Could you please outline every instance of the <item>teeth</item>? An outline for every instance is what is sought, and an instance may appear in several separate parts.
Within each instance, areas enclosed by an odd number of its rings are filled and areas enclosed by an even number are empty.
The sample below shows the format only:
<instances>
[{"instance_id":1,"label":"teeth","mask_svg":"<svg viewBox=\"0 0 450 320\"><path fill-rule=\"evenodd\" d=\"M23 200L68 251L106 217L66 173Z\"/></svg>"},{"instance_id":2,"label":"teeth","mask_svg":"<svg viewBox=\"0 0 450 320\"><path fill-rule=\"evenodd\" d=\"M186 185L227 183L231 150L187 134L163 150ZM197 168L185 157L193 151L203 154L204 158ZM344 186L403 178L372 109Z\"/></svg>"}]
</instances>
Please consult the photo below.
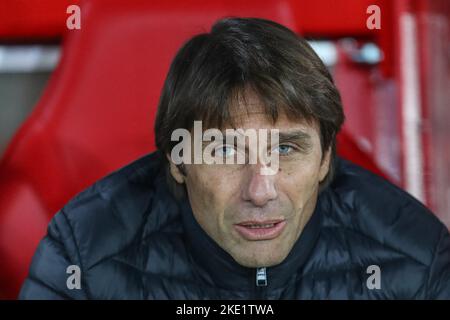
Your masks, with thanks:
<instances>
[{"instance_id":1,"label":"teeth","mask_svg":"<svg viewBox=\"0 0 450 320\"><path fill-rule=\"evenodd\" d=\"M262 225L246 225L246 227L254 229L255 228L270 228L274 226L274 224L266 224Z\"/></svg>"}]
</instances>

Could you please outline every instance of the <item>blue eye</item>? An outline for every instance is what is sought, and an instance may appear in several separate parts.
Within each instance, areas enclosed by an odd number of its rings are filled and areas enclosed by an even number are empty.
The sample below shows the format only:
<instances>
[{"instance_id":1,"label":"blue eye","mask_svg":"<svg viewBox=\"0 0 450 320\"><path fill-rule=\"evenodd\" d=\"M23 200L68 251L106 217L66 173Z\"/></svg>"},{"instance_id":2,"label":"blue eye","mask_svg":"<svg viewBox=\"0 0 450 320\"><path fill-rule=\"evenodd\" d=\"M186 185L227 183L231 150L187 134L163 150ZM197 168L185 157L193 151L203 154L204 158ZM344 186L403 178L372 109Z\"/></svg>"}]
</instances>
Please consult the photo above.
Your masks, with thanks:
<instances>
[{"instance_id":1,"label":"blue eye","mask_svg":"<svg viewBox=\"0 0 450 320\"><path fill-rule=\"evenodd\" d=\"M220 146L214 149L214 151L215 155L219 157L227 158L235 155L235 150L233 147L227 146Z\"/></svg>"},{"instance_id":2,"label":"blue eye","mask_svg":"<svg viewBox=\"0 0 450 320\"><path fill-rule=\"evenodd\" d=\"M288 145L280 145L275 148L275 152L277 152L281 155L287 155L292 151L293 147Z\"/></svg>"}]
</instances>

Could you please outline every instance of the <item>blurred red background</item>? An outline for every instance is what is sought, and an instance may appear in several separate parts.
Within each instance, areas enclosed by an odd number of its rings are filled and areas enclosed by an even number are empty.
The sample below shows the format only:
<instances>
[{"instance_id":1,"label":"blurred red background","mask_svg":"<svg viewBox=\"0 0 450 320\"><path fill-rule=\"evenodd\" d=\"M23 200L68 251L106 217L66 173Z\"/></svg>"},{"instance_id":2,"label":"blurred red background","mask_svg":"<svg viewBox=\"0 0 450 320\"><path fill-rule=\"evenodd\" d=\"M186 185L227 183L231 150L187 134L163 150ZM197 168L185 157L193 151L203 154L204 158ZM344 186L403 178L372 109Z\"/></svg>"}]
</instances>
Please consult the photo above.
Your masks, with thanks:
<instances>
[{"instance_id":1,"label":"blurred red background","mask_svg":"<svg viewBox=\"0 0 450 320\"><path fill-rule=\"evenodd\" d=\"M47 222L74 195L98 179L154 149L152 127L161 88L171 60L181 44L194 34L207 31L214 21L225 16L257 16L277 21L308 38L329 67L342 94L347 120L339 140L339 154L383 176L411 193L433 210L443 222L450 226L450 149L447 142L450 136L447 124L450 120L449 96L450 72L450 6L447 0L356 0L346 1L320 0L216 1L72 0L12 0L0 2L0 43L5 46L44 43L62 43L61 58L38 102L9 143L0 161L0 298L15 298L21 285L38 242L45 234ZM70 30L66 27L67 7L77 3L81 10L81 30ZM368 29L366 22L370 15L366 9L375 3L381 10L381 29Z\"/></svg>"}]
</instances>

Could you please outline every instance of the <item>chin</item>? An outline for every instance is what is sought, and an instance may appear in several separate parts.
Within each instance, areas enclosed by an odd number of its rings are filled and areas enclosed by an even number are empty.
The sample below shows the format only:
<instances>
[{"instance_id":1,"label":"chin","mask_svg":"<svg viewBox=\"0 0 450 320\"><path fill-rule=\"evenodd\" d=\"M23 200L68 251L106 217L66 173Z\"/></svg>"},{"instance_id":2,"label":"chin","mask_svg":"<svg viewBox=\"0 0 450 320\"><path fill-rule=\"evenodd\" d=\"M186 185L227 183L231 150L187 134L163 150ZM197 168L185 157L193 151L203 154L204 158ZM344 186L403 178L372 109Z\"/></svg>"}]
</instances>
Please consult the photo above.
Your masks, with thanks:
<instances>
[{"instance_id":1,"label":"chin","mask_svg":"<svg viewBox=\"0 0 450 320\"><path fill-rule=\"evenodd\" d=\"M240 265L251 268L266 267L271 267L280 264L287 256L287 254L282 254L281 255L279 251L275 256L269 251L259 254L255 254L254 250L249 252L249 254L245 254L243 253L238 255L234 258Z\"/></svg>"}]
</instances>

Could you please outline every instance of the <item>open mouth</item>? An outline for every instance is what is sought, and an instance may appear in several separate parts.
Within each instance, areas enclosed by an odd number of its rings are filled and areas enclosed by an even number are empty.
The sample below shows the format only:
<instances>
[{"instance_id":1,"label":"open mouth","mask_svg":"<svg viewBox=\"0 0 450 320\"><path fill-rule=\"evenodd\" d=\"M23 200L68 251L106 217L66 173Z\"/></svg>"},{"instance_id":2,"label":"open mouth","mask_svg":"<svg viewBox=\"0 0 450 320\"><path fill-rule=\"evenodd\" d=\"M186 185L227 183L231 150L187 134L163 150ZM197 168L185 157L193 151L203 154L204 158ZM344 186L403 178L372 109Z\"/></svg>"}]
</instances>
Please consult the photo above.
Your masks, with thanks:
<instances>
[{"instance_id":1,"label":"open mouth","mask_svg":"<svg viewBox=\"0 0 450 320\"><path fill-rule=\"evenodd\" d=\"M269 220L265 221L247 221L236 224L234 226L237 232L244 238L251 241L260 240L270 240L275 238L279 236L283 230L286 224L285 220Z\"/></svg>"}]
</instances>

